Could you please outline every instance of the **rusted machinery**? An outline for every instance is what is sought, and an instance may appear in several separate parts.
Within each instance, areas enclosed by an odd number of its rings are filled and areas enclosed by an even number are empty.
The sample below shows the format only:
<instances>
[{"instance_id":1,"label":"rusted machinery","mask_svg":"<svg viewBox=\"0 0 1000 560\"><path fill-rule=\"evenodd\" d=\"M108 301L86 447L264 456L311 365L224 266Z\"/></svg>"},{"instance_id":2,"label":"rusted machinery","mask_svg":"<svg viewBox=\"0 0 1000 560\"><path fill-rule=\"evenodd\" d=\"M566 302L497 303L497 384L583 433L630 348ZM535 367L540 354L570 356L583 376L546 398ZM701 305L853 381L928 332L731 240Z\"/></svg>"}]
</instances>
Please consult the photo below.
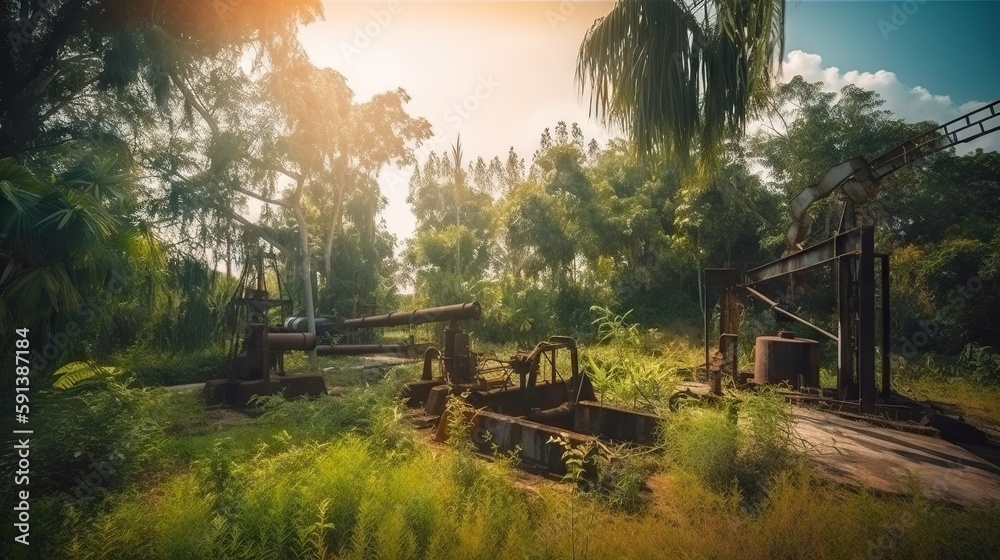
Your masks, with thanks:
<instances>
[{"instance_id":1,"label":"rusted machinery","mask_svg":"<svg viewBox=\"0 0 1000 560\"><path fill-rule=\"evenodd\" d=\"M466 413L472 429L469 437L480 450L487 453L516 451L523 465L540 467L555 473L565 472L562 447L551 439L560 436L574 445L586 444L598 436L622 442L653 443L657 417L651 414L604 405L597 402L589 377L579 370L576 341L570 337L556 336L537 344L531 351L519 351L506 360L493 358L485 359L469 348L469 338L462 333L453 333L453 341L446 340L444 352L432 347L426 351L422 379L404 385L403 395L411 407L423 407L427 424L436 424L436 437L440 440L447 438L446 402L450 395L461 396L471 409ZM558 357L564 352L568 354L568 363ZM560 372L559 363L569 367Z\"/></svg>"},{"instance_id":2,"label":"rusted machinery","mask_svg":"<svg viewBox=\"0 0 1000 560\"><path fill-rule=\"evenodd\" d=\"M775 313L803 325L838 344L837 387L818 391L803 399L822 401L841 410L902 420L925 420L923 412L897 398L891 391L890 347L889 255L875 252L874 227L867 222L864 206L880 187L881 180L893 172L925 156L1000 130L1000 99L898 145L870 161L857 157L832 167L817 184L807 187L791 201L792 225L787 234L789 249L784 256L770 263L740 273L730 268L704 269L706 368L714 392L720 395L722 376L728 376L741 383L736 352L739 323L739 299L748 295L766 304ZM838 331L835 335L792 313L764 294L766 283L783 278L799 279L803 272L821 266L833 266L836 273ZM815 341L779 337L758 338L754 379L758 382L786 381L794 387L818 387L818 361L815 356ZM845 201L839 234L803 249L812 221L806 210L814 203L841 188ZM710 293L719 294L719 337L715 372L710 371L708 306ZM881 347L881 377L876 377L876 341ZM881 333L875 330L880 321Z\"/></svg>"},{"instance_id":3,"label":"rusted machinery","mask_svg":"<svg viewBox=\"0 0 1000 560\"><path fill-rule=\"evenodd\" d=\"M262 252L245 267L227 307L231 328L231 333L228 365L224 375L205 384L204 391L207 404L225 404L238 407L246 407L255 396L280 393L289 398L306 395L314 396L327 393L322 376L286 374L284 370L284 351L310 351L316 347L316 336L310 333L289 332L282 327L270 326L271 309L279 310L285 316L293 303L286 293L273 254L266 255ZM273 298L267 287L268 271L277 282L277 295Z\"/></svg>"}]
</instances>

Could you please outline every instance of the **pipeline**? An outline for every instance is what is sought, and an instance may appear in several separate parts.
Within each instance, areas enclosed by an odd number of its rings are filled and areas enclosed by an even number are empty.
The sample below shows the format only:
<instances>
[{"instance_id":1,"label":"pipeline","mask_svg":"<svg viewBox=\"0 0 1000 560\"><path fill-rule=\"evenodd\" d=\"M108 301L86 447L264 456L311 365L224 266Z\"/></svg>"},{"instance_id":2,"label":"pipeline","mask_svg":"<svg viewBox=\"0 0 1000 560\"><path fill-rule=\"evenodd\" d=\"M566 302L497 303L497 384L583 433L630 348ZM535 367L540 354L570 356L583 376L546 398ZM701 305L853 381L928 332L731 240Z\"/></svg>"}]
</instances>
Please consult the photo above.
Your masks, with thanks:
<instances>
[{"instance_id":1,"label":"pipeline","mask_svg":"<svg viewBox=\"0 0 1000 560\"><path fill-rule=\"evenodd\" d=\"M389 327L407 325L418 325L426 323L470 319L479 319L481 315L481 305L477 302L467 303L420 309L408 312L396 312L383 315L344 320L344 328Z\"/></svg>"},{"instance_id":2,"label":"pipeline","mask_svg":"<svg viewBox=\"0 0 1000 560\"><path fill-rule=\"evenodd\" d=\"M345 344L343 345L321 345L316 347L316 353L320 356L343 355L386 354L407 354L409 346L405 344Z\"/></svg>"}]
</instances>

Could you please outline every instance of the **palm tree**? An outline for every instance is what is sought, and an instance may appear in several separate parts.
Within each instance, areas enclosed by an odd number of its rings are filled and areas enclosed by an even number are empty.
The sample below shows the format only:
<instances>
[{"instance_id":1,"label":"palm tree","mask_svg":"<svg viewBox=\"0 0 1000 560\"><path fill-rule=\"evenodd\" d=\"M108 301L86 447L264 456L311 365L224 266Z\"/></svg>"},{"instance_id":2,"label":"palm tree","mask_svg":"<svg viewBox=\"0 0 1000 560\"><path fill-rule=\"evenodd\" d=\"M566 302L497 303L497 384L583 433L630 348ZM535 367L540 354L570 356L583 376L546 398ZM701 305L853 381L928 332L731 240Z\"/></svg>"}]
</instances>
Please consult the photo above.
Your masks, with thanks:
<instances>
[{"instance_id":1,"label":"palm tree","mask_svg":"<svg viewBox=\"0 0 1000 560\"><path fill-rule=\"evenodd\" d=\"M703 156L717 155L727 134L742 133L747 122L764 105L784 49L784 0L619 0L610 13L593 24L580 46L576 75L582 93L590 83L590 111L605 122L630 132L643 155L674 155L687 162L693 147L699 147Z\"/></svg>"},{"instance_id":2,"label":"palm tree","mask_svg":"<svg viewBox=\"0 0 1000 560\"><path fill-rule=\"evenodd\" d=\"M87 319L71 328L67 326L72 320L92 315L95 298L112 303L116 294L107 294L110 284L124 290L126 280L130 292L149 292L148 280L158 273L161 260L159 244L146 224L129 215L129 193L134 187L130 177L115 160L95 157L72 167L60 175L56 185L40 178L12 158L0 159L0 258L0 342L11 348L10 339L15 328L30 328L33 348L40 349L50 333L57 331L72 335L77 328L84 330ZM48 366L52 357L45 356Z\"/></svg>"}]
</instances>

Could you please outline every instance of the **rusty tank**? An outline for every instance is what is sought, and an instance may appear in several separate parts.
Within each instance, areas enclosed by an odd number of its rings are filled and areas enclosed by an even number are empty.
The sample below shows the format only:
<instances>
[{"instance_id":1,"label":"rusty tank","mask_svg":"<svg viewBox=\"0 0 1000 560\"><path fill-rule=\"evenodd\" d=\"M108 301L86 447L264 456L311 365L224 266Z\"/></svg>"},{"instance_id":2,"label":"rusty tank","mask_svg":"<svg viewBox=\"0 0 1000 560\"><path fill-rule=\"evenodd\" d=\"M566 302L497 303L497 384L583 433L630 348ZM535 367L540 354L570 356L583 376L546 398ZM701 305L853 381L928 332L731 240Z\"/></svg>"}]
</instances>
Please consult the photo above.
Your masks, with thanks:
<instances>
[{"instance_id":1,"label":"rusty tank","mask_svg":"<svg viewBox=\"0 0 1000 560\"><path fill-rule=\"evenodd\" d=\"M819 387L819 345L817 341L803 338L796 338L794 333L789 331L780 331L777 336L761 336L756 338L755 353L754 383L761 385L769 385L785 383L796 389L803 387Z\"/></svg>"}]
</instances>

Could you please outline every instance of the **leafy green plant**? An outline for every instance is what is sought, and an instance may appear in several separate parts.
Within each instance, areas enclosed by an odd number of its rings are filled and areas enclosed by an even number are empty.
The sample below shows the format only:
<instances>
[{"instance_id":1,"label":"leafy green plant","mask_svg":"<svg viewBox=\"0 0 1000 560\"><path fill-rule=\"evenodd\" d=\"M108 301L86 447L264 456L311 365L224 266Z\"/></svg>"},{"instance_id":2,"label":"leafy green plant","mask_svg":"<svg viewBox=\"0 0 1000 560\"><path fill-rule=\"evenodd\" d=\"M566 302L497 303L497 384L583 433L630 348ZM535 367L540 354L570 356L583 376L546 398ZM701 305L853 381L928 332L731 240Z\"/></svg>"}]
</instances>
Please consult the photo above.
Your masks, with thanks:
<instances>
[{"instance_id":1,"label":"leafy green plant","mask_svg":"<svg viewBox=\"0 0 1000 560\"><path fill-rule=\"evenodd\" d=\"M970 377L976 382L1000 384L1000 355L992 347L984 346L972 342L967 344L959 355L958 361L961 374Z\"/></svg>"},{"instance_id":2,"label":"leafy green plant","mask_svg":"<svg viewBox=\"0 0 1000 560\"><path fill-rule=\"evenodd\" d=\"M637 324L628 322L628 316L632 313L632 309L620 316L609 309L597 305L591 307L591 311L600 315L591 323L598 326L597 331L598 340L603 343L618 343L630 348L637 348L641 341L640 331Z\"/></svg>"},{"instance_id":3,"label":"leafy green plant","mask_svg":"<svg viewBox=\"0 0 1000 560\"><path fill-rule=\"evenodd\" d=\"M565 465L566 471L562 478L563 481L572 483L570 506L570 529L571 551L572 557L576 559L577 547L577 510L578 494L583 486L588 483L587 476L587 462L593 462L594 444L573 445L565 436L553 436L546 440L548 444L554 443L560 445L564 450L562 456Z\"/></svg>"},{"instance_id":4,"label":"leafy green plant","mask_svg":"<svg viewBox=\"0 0 1000 560\"><path fill-rule=\"evenodd\" d=\"M61 367L53 373L53 388L61 390L68 389L88 380L103 377L109 377L121 375L125 369L108 366L102 366L92 362L86 361L78 361L69 363Z\"/></svg>"}]
</instances>

